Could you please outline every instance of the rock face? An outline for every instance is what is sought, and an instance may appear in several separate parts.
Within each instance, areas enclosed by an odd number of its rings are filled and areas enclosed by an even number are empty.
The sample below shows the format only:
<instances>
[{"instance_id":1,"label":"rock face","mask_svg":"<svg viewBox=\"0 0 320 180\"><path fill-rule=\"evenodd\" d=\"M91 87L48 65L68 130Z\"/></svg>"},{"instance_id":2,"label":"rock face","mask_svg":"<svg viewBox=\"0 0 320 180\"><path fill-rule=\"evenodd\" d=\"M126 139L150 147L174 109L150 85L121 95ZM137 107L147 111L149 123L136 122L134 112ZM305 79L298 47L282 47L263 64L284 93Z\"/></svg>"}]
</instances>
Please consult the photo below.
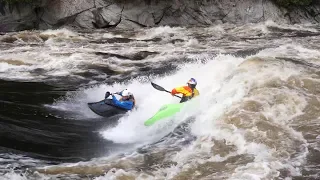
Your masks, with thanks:
<instances>
[{"instance_id":1,"label":"rock face","mask_svg":"<svg viewBox=\"0 0 320 180\"><path fill-rule=\"evenodd\" d=\"M40 7L44 6L48 2L39 0L40 1L35 1L32 3L17 3L12 5L8 5L2 1L0 1L0 31L4 32L9 31L17 31L27 29L31 29L37 26L40 21L40 18L37 13L40 9Z\"/></svg>"},{"instance_id":2,"label":"rock face","mask_svg":"<svg viewBox=\"0 0 320 180\"><path fill-rule=\"evenodd\" d=\"M17 31L27 29L40 29L57 28L65 25L83 28L107 28L111 27L126 28L151 27L158 25L179 25L183 26L190 25L208 25L228 22L237 24L250 23L254 23L269 20L282 23L318 23L320 20L320 5L319 1L315 1L312 5L305 7L290 7L286 9L279 7L271 0L35 0L32 4L22 3L10 5L0 2L0 31Z\"/></svg>"}]
</instances>

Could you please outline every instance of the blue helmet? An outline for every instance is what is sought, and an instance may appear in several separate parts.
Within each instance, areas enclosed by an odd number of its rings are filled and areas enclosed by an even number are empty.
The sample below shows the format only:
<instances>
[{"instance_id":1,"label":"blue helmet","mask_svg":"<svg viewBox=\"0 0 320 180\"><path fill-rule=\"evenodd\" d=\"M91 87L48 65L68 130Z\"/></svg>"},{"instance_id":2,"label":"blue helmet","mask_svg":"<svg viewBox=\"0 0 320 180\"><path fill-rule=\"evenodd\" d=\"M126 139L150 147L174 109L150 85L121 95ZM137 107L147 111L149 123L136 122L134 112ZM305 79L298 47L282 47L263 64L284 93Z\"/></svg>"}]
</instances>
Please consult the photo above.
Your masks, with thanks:
<instances>
[{"instance_id":1,"label":"blue helmet","mask_svg":"<svg viewBox=\"0 0 320 180\"><path fill-rule=\"evenodd\" d=\"M186 83L194 86L198 85L197 84L197 81L193 78L192 78Z\"/></svg>"}]
</instances>

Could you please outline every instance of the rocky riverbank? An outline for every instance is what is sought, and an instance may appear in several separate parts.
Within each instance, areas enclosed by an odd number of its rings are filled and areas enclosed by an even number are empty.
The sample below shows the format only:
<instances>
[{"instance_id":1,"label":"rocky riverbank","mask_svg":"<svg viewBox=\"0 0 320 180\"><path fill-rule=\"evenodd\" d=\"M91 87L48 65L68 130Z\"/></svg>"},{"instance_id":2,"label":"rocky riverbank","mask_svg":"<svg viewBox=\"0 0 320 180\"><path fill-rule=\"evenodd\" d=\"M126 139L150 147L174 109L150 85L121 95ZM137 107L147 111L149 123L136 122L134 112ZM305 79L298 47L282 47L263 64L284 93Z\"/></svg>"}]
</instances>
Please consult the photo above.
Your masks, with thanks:
<instances>
[{"instance_id":1,"label":"rocky riverbank","mask_svg":"<svg viewBox=\"0 0 320 180\"><path fill-rule=\"evenodd\" d=\"M114 27L121 28L128 28L151 27L159 25L177 25L181 26L196 25L208 25L226 23L234 23L238 24L249 23L255 23L268 20L272 20L279 23L286 23L290 24L299 23L318 23L320 20L320 4L317 0L306 6L280 6L272 0L179 0L79 0L34 0L31 2L19 2L11 4L4 2L0 2L0 31L4 32L31 29L39 29L58 28L62 26L69 26L88 29L99 28L110 28Z\"/></svg>"}]
</instances>

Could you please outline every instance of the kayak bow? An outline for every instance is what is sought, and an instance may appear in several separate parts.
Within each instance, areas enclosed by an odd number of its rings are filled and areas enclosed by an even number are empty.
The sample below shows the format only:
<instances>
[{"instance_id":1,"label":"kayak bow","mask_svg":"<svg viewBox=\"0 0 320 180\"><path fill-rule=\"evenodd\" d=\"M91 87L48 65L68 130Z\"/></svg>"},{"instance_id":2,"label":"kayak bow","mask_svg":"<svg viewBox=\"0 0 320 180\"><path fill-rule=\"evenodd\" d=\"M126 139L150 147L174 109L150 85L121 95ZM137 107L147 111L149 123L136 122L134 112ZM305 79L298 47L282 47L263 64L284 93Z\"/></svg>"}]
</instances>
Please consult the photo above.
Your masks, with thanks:
<instances>
[{"instance_id":1,"label":"kayak bow","mask_svg":"<svg viewBox=\"0 0 320 180\"><path fill-rule=\"evenodd\" d=\"M144 122L145 127L146 126L150 126L160 120L170 117L174 115L180 111L184 105L184 103L180 103L176 104L168 104L161 107L155 115Z\"/></svg>"}]
</instances>

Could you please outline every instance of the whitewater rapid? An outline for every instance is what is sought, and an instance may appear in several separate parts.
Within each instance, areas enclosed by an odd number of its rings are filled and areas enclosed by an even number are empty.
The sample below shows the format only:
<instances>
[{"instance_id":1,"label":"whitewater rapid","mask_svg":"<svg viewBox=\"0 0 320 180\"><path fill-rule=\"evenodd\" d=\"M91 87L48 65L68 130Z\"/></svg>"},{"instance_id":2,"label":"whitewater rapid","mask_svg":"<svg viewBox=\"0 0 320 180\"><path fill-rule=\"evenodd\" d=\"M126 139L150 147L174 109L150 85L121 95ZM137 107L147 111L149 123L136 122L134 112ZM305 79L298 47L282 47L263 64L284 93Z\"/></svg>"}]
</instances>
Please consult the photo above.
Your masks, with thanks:
<instances>
[{"instance_id":1,"label":"whitewater rapid","mask_svg":"<svg viewBox=\"0 0 320 180\"><path fill-rule=\"evenodd\" d=\"M64 178L80 178L87 175L94 179L115 179L119 178L136 179L269 179L313 176L317 177L317 162L310 161L310 156L316 156L318 147L317 128L312 130L311 126L320 127L316 120L319 95L316 90L320 79L317 70L320 57L318 27L298 25L278 25L272 22L242 26L224 25L202 28L162 27L131 31L99 31L90 33L73 31L65 29L40 32L28 32L8 34L0 38L14 48L3 50L0 54L0 76L3 80L35 82L42 82L61 87L73 87L51 103L43 103L42 107L59 121L66 119L76 122L103 122L103 118L95 114L87 107L87 103L99 101L103 98L106 91L115 92L128 88L132 91L136 99L138 108L129 112L119 120L117 125L102 127L95 131L105 142L110 142L104 156L74 163L62 162L55 165L45 162L41 165L30 164L33 170L18 177L11 167L4 174L3 179L19 179L59 177ZM145 127L142 123L157 112L163 104L176 103L180 100L165 92L158 91L151 86L150 81L158 84L170 91L174 87L184 85L192 77L197 80L200 96L195 98L180 112L172 119L160 122L150 127ZM188 122L188 128L180 137L176 132L180 130L180 125ZM119 148L114 145L127 145ZM305 173L309 167L310 175Z\"/></svg>"},{"instance_id":2,"label":"whitewater rapid","mask_svg":"<svg viewBox=\"0 0 320 180\"><path fill-rule=\"evenodd\" d=\"M253 129L245 130L233 125L226 123L226 114L236 110L243 101L251 100L264 102L275 94L260 94L257 96L250 97L249 93L254 89L259 87L264 87L266 82L274 80L276 78L285 81L290 77L300 75L301 70L292 67L289 62L289 67L277 66L267 63L263 69L259 68L259 63L263 63L253 57L242 58L238 58L228 55L220 55L206 59L198 56L203 61L179 66L179 70L173 75L149 79L149 81L137 79L132 81L128 84L116 84L112 86L108 86L102 85L85 91L87 98L79 100L79 102L98 101L100 96L102 98L106 90L114 92L120 89L128 88L136 95L139 106L138 109L131 112L126 116L120 119L119 123L116 127L101 131L104 138L112 141L116 143L130 143L139 144L140 146L155 142L167 134L173 131L175 127L192 116L195 117L195 121L191 124L191 132L199 139L191 144L191 146L184 148L177 154L171 157L177 164L173 170L172 167L156 171L159 177L164 173L168 174L167 178L170 179L175 177L192 163L219 162L236 155L249 154L254 156L254 162L236 168L230 179L238 179L276 177L278 169L285 168L289 168L291 174L299 174L291 163L303 163L305 158L306 150L302 151L300 157L292 162L283 162L274 156L276 150L263 144L246 140L246 134L265 134L254 127L254 123L247 119L243 119L243 123L253 127ZM158 123L150 127L144 127L143 122L150 117L164 104L178 102L178 99L167 94L153 89L149 82L152 81L164 87L170 87L170 89L178 85L182 85L191 75L198 80L198 86L201 96L194 99L192 104L177 115L174 120ZM273 107L267 107L263 114L270 117L276 123L285 126L287 120L301 114L302 109L307 105L304 99L294 92L291 93L292 99L285 107L283 104ZM238 151L232 152L222 157L211 149L215 144L212 140L223 140L229 146L235 146ZM291 132L291 136L306 144L306 140L300 134L289 128L285 127L283 128ZM290 93L288 89L278 93ZM87 107L83 105L83 113ZM302 101L296 104L292 101ZM278 49L273 49L274 53ZM213 153L212 157L209 156Z\"/></svg>"}]
</instances>

